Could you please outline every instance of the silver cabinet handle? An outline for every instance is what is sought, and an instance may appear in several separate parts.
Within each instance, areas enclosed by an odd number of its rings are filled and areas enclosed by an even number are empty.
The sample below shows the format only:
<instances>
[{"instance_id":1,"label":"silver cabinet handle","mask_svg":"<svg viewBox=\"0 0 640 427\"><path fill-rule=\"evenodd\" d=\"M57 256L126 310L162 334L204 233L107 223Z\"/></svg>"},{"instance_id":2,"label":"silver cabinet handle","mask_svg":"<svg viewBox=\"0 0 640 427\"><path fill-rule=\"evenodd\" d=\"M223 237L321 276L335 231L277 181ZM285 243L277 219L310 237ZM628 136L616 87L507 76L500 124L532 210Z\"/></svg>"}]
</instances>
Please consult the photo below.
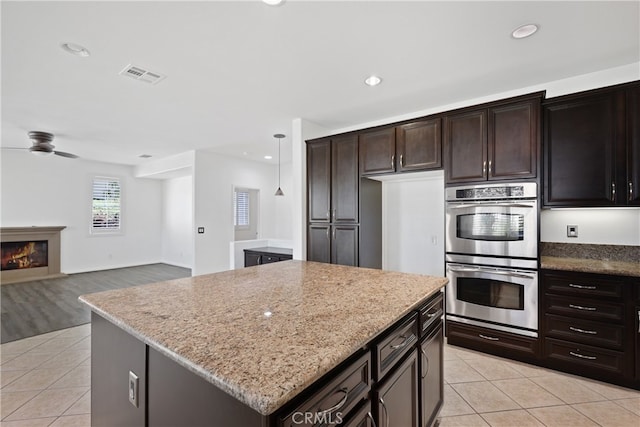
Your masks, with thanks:
<instances>
[{"instance_id":1,"label":"silver cabinet handle","mask_svg":"<svg viewBox=\"0 0 640 427\"><path fill-rule=\"evenodd\" d=\"M428 358L422 346L420 346L420 351L422 355L423 359L423 361L426 361L427 369L425 373L420 376L422 377L420 378L425 379L428 374L430 367L429 359Z\"/></svg>"},{"instance_id":2,"label":"silver cabinet handle","mask_svg":"<svg viewBox=\"0 0 640 427\"><path fill-rule=\"evenodd\" d=\"M439 313L439 310L436 310L436 311L432 313L428 312L426 314L427 317L430 318L434 317L435 316Z\"/></svg>"},{"instance_id":3,"label":"silver cabinet handle","mask_svg":"<svg viewBox=\"0 0 640 427\"><path fill-rule=\"evenodd\" d=\"M506 276L532 279L536 276L529 274L522 272L514 272L497 270L489 269L485 269L478 267L474 268L472 267L468 268L448 267L449 271L456 272L482 272L486 273Z\"/></svg>"},{"instance_id":4,"label":"silver cabinet handle","mask_svg":"<svg viewBox=\"0 0 640 427\"><path fill-rule=\"evenodd\" d=\"M404 155L402 154L400 154L400 167L403 168L404 166Z\"/></svg>"},{"instance_id":5,"label":"silver cabinet handle","mask_svg":"<svg viewBox=\"0 0 640 427\"><path fill-rule=\"evenodd\" d=\"M327 212L326 210L326 215L325 215L328 220L330 217L330 210L328 210Z\"/></svg>"},{"instance_id":6,"label":"silver cabinet handle","mask_svg":"<svg viewBox=\"0 0 640 427\"><path fill-rule=\"evenodd\" d=\"M490 160L489 159L488 175L491 175L492 173L492 161Z\"/></svg>"},{"instance_id":7,"label":"silver cabinet handle","mask_svg":"<svg viewBox=\"0 0 640 427\"><path fill-rule=\"evenodd\" d=\"M638 310L638 331L640 334L640 310Z\"/></svg>"},{"instance_id":8,"label":"silver cabinet handle","mask_svg":"<svg viewBox=\"0 0 640 427\"><path fill-rule=\"evenodd\" d=\"M330 227L327 227L326 231L326 235L327 239L330 239Z\"/></svg>"},{"instance_id":9,"label":"silver cabinet handle","mask_svg":"<svg viewBox=\"0 0 640 427\"><path fill-rule=\"evenodd\" d=\"M407 336L401 335L400 338L404 338L404 341L401 343L397 345L389 345L390 348L394 350L405 347L409 342L411 338L412 335Z\"/></svg>"},{"instance_id":10,"label":"silver cabinet handle","mask_svg":"<svg viewBox=\"0 0 640 427\"><path fill-rule=\"evenodd\" d=\"M630 181L629 180L628 187L628 201L632 201L633 197L633 183Z\"/></svg>"},{"instance_id":11,"label":"silver cabinet handle","mask_svg":"<svg viewBox=\"0 0 640 427\"><path fill-rule=\"evenodd\" d=\"M332 215L333 221L336 221L336 208L332 209Z\"/></svg>"},{"instance_id":12,"label":"silver cabinet handle","mask_svg":"<svg viewBox=\"0 0 640 427\"><path fill-rule=\"evenodd\" d=\"M392 155L391 158L391 169L395 169L395 155Z\"/></svg>"},{"instance_id":13,"label":"silver cabinet handle","mask_svg":"<svg viewBox=\"0 0 640 427\"><path fill-rule=\"evenodd\" d=\"M262 255L259 255L257 260L258 264L262 264Z\"/></svg>"},{"instance_id":14,"label":"silver cabinet handle","mask_svg":"<svg viewBox=\"0 0 640 427\"><path fill-rule=\"evenodd\" d=\"M578 305L570 304L569 303L569 307L575 309L587 311L595 311L598 309L595 307L586 307Z\"/></svg>"},{"instance_id":15,"label":"silver cabinet handle","mask_svg":"<svg viewBox=\"0 0 640 427\"><path fill-rule=\"evenodd\" d=\"M322 410L315 412L319 415L327 415L332 413L338 410L343 407L346 402L348 398L348 389L346 388L342 388L338 390L337 389L336 393L340 392L344 394L343 398L335 405L325 410Z\"/></svg>"},{"instance_id":16,"label":"silver cabinet handle","mask_svg":"<svg viewBox=\"0 0 640 427\"><path fill-rule=\"evenodd\" d=\"M616 187L615 182L612 182L611 185L611 190L612 188L611 195L612 193L611 200L613 202L615 202L616 196Z\"/></svg>"},{"instance_id":17,"label":"silver cabinet handle","mask_svg":"<svg viewBox=\"0 0 640 427\"><path fill-rule=\"evenodd\" d=\"M492 341L499 341L499 338L487 336L482 334L478 334L478 336L484 339Z\"/></svg>"},{"instance_id":18,"label":"silver cabinet handle","mask_svg":"<svg viewBox=\"0 0 640 427\"><path fill-rule=\"evenodd\" d=\"M569 326L569 328L571 331L587 334L597 335L597 331L585 330L578 328L574 328L576 327Z\"/></svg>"},{"instance_id":19,"label":"silver cabinet handle","mask_svg":"<svg viewBox=\"0 0 640 427\"><path fill-rule=\"evenodd\" d=\"M581 285L577 284L569 283L569 287L580 289L593 290L597 289L597 287L595 286L585 285Z\"/></svg>"},{"instance_id":20,"label":"silver cabinet handle","mask_svg":"<svg viewBox=\"0 0 640 427\"><path fill-rule=\"evenodd\" d=\"M377 425L371 413L372 412L367 412L366 416L370 419L373 425L373 427L377 427Z\"/></svg>"},{"instance_id":21,"label":"silver cabinet handle","mask_svg":"<svg viewBox=\"0 0 640 427\"><path fill-rule=\"evenodd\" d=\"M381 396L379 399L380 404L381 403L383 411L384 411L384 418L386 422L384 424L387 426L385 427L389 427L389 415L384 401Z\"/></svg>"},{"instance_id":22,"label":"silver cabinet handle","mask_svg":"<svg viewBox=\"0 0 640 427\"><path fill-rule=\"evenodd\" d=\"M333 229L332 236L335 241L336 238L336 228L334 227Z\"/></svg>"},{"instance_id":23,"label":"silver cabinet handle","mask_svg":"<svg viewBox=\"0 0 640 427\"><path fill-rule=\"evenodd\" d=\"M594 356L587 356L583 355L570 351L569 354L575 357L576 357L589 360L595 360L598 358Z\"/></svg>"},{"instance_id":24,"label":"silver cabinet handle","mask_svg":"<svg viewBox=\"0 0 640 427\"><path fill-rule=\"evenodd\" d=\"M535 206L532 202L531 204L515 203L509 203L499 202L497 203L487 203L483 204L479 203L474 204L470 203L457 205L451 205L446 208L450 210L453 209L461 209L483 207L492 207L515 208L534 208Z\"/></svg>"},{"instance_id":25,"label":"silver cabinet handle","mask_svg":"<svg viewBox=\"0 0 640 427\"><path fill-rule=\"evenodd\" d=\"M486 161L483 161L482 171L482 175L484 176L486 172Z\"/></svg>"}]
</instances>

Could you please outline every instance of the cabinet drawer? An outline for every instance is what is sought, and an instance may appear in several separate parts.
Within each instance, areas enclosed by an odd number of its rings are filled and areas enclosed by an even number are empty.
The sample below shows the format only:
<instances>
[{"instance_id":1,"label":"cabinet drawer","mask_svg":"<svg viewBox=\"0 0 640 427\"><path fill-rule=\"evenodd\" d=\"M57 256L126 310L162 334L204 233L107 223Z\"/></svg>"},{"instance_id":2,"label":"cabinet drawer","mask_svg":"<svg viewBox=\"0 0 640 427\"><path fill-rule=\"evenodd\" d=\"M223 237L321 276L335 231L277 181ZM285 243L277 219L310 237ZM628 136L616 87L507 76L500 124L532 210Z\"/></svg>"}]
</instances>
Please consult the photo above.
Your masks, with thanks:
<instances>
[{"instance_id":1,"label":"cabinet drawer","mask_svg":"<svg viewBox=\"0 0 640 427\"><path fill-rule=\"evenodd\" d=\"M353 415L349 416L348 420L344 421L344 424L341 424L342 427L375 427L372 414L371 404L371 400L366 400L361 406L361 407L354 411Z\"/></svg>"},{"instance_id":2,"label":"cabinet drawer","mask_svg":"<svg viewBox=\"0 0 640 427\"><path fill-rule=\"evenodd\" d=\"M272 255L267 255L265 254L261 256L261 263L263 264L276 262L281 261L280 257Z\"/></svg>"},{"instance_id":3,"label":"cabinet drawer","mask_svg":"<svg viewBox=\"0 0 640 427\"><path fill-rule=\"evenodd\" d=\"M418 330L417 313L413 313L410 317L392 330L389 334L376 344L374 350L376 357L375 379L379 381L387 374L398 360L413 347L413 343L417 342Z\"/></svg>"},{"instance_id":4,"label":"cabinet drawer","mask_svg":"<svg viewBox=\"0 0 640 427\"><path fill-rule=\"evenodd\" d=\"M550 313L573 317L578 317L586 319L621 322L623 318L624 308L624 304L608 303L590 299L581 299L572 297L551 295L546 294L546 312Z\"/></svg>"},{"instance_id":5,"label":"cabinet drawer","mask_svg":"<svg viewBox=\"0 0 640 427\"><path fill-rule=\"evenodd\" d=\"M523 358L528 359L537 358L539 353L539 339L490 329L450 321L446 321L446 336L449 344L458 345L505 357L511 357L519 359Z\"/></svg>"},{"instance_id":6,"label":"cabinet drawer","mask_svg":"<svg viewBox=\"0 0 640 427\"><path fill-rule=\"evenodd\" d=\"M602 278L597 276L573 274L569 276L552 274L546 274L544 277L545 288L548 293L557 293L582 297L600 297L621 299L623 295L623 283L614 279Z\"/></svg>"},{"instance_id":7,"label":"cabinet drawer","mask_svg":"<svg viewBox=\"0 0 640 427\"><path fill-rule=\"evenodd\" d=\"M584 371L584 368L617 375L625 375L625 360L624 353L581 344L568 342L547 338L545 341L545 354L548 359L557 361L566 366L570 372L576 372Z\"/></svg>"},{"instance_id":8,"label":"cabinet drawer","mask_svg":"<svg viewBox=\"0 0 640 427\"><path fill-rule=\"evenodd\" d=\"M286 427L299 426L315 426L318 420L325 420L327 426L339 425L352 409L356 407L361 401L366 399L371 386L371 353L367 351L354 362L348 365L303 403L278 420L278 425Z\"/></svg>"},{"instance_id":9,"label":"cabinet drawer","mask_svg":"<svg viewBox=\"0 0 640 427\"><path fill-rule=\"evenodd\" d=\"M441 292L440 292L424 305L420 310L420 336L425 336L429 330L432 325L439 322L443 314L443 296Z\"/></svg>"},{"instance_id":10,"label":"cabinet drawer","mask_svg":"<svg viewBox=\"0 0 640 427\"><path fill-rule=\"evenodd\" d=\"M621 326L589 321L580 319L570 318L552 315L546 316L546 335L561 339L597 346L603 346L618 349L623 349L624 333L624 328Z\"/></svg>"}]
</instances>

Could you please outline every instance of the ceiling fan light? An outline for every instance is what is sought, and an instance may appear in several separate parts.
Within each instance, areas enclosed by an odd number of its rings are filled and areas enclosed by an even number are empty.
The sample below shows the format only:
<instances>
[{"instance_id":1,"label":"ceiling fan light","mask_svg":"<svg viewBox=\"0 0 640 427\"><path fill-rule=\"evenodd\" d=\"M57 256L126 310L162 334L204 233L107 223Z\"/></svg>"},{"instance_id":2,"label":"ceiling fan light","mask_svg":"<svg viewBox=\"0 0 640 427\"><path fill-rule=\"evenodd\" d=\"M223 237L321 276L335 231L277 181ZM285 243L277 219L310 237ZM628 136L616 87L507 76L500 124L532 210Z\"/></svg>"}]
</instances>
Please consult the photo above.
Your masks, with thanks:
<instances>
[{"instance_id":1,"label":"ceiling fan light","mask_svg":"<svg viewBox=\"0 0 640 427\"><path fill-rule=\"evenodd\" d=\"M42 157L46 156L53 155L53 151L49 151L42 149L43 148L33 146L29 148L29 151L33 154L37 156Z\"/></svg>"},{"instance_id":2,"label":"ceiling fan light","mask_svg":"<svg viewBox=\"0 0 640 427\"><path fill-rule=\"evenodd\" d=\"M276 6L280 5L285 1L283 0L261 0L266 4L272 6Z\"/></svg>"}]
</instances>

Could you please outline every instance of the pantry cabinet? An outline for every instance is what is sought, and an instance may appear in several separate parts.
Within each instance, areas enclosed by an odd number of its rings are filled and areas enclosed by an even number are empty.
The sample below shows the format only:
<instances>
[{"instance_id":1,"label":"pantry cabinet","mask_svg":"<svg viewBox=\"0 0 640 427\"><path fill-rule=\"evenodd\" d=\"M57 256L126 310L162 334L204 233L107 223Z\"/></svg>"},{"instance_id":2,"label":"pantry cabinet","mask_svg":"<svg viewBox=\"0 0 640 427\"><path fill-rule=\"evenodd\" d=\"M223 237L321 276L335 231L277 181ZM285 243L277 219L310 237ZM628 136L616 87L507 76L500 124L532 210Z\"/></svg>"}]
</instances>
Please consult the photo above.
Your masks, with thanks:
<instances>
[{"instance_id":1,"label":"pantry cabinet","mask_svg":"<svg viewBox=\"0 0 640 427\"><path fill-rule=\"evenodd\" d=\"M537 177L537 161L539 149L539 115L542 92L457 111L446 115L444 121L445 168L447 184L515 179L528 179Z\"/></svg>"},{"instance_id":2,"label":"pantry cabinet","mask_svg":"<svg viewBox=\"0 0 640 427\"><path fill-rule=\"evenodd\" d=\"M553 207L564 206L568 207L621 206L640 205L640 197L637 190L640 183L640 83L627 84L569 95L547 100L543 105L544 131L544 206Z\"/></svg>"}]
</instances>

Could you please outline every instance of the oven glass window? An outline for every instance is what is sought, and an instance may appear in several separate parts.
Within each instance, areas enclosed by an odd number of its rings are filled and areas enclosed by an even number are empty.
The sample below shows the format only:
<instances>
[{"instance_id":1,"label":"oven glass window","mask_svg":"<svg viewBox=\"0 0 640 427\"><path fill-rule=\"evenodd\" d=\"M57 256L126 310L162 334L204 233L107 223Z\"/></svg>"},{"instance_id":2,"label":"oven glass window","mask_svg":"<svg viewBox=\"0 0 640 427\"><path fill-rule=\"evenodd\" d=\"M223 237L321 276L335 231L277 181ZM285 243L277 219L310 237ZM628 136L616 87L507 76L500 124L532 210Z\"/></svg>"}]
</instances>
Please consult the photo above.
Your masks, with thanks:
<instances>
[{"instance_id":1,"label":"oven glass window","mask_svg":"<svg viewBox=\"0 0 640 427\"><path fill-rule=\"evenodd\" d=\"M458 215L456 218L457 223L456 232L458 238L474 240L495 241L522 241L524 238L524 214L492 213L475 213L471 214Z\"/></svg>"},{"instance_id":2,"label":"oven glass window","mask_svg":"<svg viewBox=\"0 0 640 427\"><path fill-rule=\"evenodd\" d=\"M515 310L524 310L524 286L508 282L478 278L467 278L459 277L456 279L457 287L457 299L466 302L491 307Z\"/></svg>"}]
</instances>

